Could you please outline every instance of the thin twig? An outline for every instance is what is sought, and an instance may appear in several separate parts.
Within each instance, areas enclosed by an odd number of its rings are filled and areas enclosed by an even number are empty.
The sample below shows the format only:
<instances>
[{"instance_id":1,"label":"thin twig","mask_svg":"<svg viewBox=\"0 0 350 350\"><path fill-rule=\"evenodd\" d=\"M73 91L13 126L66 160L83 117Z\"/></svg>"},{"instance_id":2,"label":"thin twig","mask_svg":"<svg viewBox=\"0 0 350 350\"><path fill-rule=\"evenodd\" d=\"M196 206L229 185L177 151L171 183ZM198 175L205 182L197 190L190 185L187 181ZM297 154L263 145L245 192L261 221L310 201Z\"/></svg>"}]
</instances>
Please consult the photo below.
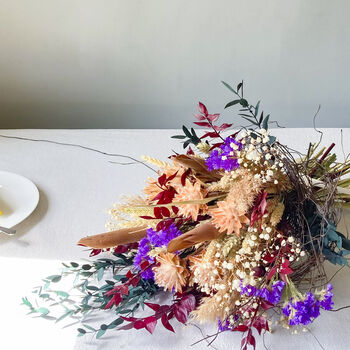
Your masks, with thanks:
<instances>
[{"instance_id":1,"label":"thin twig","mask_svg":"<svg viewBox=\"0 0 350 350\"><path fill-rule=\"evenodd\" d=\"M119 157L129 159L135 162L143 165L149 169L157 173L157 171L145 163L134 158L130 156L114 153L110 153L106 152L90 147L77 144L67 143L50 140L44 139L37 139L22 137L16 136L12 136L4 135L0 134L0 137L10 139L14 139L26 141L38 142L42 142L60 145L74 147L98 153L104 155L112 157Z\"/></svg>"}]
</instances>

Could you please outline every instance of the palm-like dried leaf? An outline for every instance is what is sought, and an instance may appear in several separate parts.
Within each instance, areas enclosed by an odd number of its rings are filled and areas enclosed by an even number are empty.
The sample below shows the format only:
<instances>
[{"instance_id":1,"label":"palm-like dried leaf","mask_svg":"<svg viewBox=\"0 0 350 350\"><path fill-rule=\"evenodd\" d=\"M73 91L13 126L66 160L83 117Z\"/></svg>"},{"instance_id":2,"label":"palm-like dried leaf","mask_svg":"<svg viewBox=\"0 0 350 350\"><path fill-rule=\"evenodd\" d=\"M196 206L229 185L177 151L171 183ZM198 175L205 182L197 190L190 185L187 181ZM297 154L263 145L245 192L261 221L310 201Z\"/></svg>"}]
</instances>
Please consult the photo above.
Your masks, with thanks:
<instances>
[{"instance_id":1,"label":"palm-like dried leaf","mask_svg":"<svg viewBox=\"0 0 350 350\"><path fill-rule=\"evenodd\" d=\"M145 237L147 232L146 226L138 228L126 228L118 230L100 234L85 237L79 240L78 245L90 247L96 249L102 249L114 247L120 245L136 242Z\"/></svg>"},{"instance_id":2,"label":"palm-like dried leaf","mask_svg":"<svg viewBox=\"0 0 350 350\"><path fill-rule=\"evenodd\" d=\"M210 222L206 222L199 225L195 228L182 235L181 235L174 239L169 242L168 247L168 252L173 252L187 248L193 246L198 243L206 241L210 241L219 237L224 234L219 232L217 228Z\"/></svg>"}]
</instances>

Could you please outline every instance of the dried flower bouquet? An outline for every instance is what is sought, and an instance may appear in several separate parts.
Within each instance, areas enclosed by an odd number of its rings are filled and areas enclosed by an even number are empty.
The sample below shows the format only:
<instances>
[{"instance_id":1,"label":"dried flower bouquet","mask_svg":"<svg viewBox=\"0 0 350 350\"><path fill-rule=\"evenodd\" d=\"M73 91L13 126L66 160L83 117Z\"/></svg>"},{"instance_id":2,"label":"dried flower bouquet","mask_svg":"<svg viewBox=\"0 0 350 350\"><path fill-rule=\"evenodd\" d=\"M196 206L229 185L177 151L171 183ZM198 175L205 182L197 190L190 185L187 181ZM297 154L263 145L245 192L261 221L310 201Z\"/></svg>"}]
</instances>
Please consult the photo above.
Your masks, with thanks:
<instances>
[{"instance_id":1,"label":"dried flower bouquet","mask_svg":"<svg viewBox=\"0 0 350 350\"><path fill-rule=\"evenodd\" d=\"M208 129L199 137L194 129L183 126L184 134L172 136L182 141L187 154L172 154L166 162L145 156L143 161L157 168L156 177L148 179L142 196L127 198L111 210L111 220L108 224L109 232L80 239L79 244L91 248L91 257L108 250L113 258L101 258L85 264L65 264L61 274L47 277L44 286L35 290L39 298L56 301L65 308L58 320L70 316L83 316L97 309L114 309L116 316L115 320L96 329L84 323L78 330L80 336L93 332L98 338L110 329L145 329L152 333L159 322L168 330L175 331L169 321L175 319L184 324L190 318L199 322L214 322L218 327L214 339L223 331L234 331L244 333L240 348L256 347L254 334L270 331L272 315L278 314L280 325L284 327L302 327L312 322L323 312L333 308L333 292L324 269L324 262L328 259L332 264L349 265L346 256L350 251L350 241L336 229L343 207L350 204L350 179L343 177L350 172L350 161L338 162L332 152L333 144L326 149L317 144L310 144L305 154L300 154L285 145L269 133L270 117L259 110L259 102L253 106L243 97L243 82L235 88L223 83L236 96L225 108L237 106L241 117L249 122L248 126L228 132L233 124L217 124L220 114L210 114L204 104L199 103L196 125ZM51 287L65 275L75 275L74 287L82 293L81 299L72 306L69 293L56 291ZM163 290L173 294L172 304L166 306L150 302L158 292ZM44 307L36 307L26 297L22 300L32 312L46 316L50 310ZM145 304L150 310L145 317L136 317L134 313ZM104 279L105 270L112 270L112 280Z\"/></svg>"}]
</instances>

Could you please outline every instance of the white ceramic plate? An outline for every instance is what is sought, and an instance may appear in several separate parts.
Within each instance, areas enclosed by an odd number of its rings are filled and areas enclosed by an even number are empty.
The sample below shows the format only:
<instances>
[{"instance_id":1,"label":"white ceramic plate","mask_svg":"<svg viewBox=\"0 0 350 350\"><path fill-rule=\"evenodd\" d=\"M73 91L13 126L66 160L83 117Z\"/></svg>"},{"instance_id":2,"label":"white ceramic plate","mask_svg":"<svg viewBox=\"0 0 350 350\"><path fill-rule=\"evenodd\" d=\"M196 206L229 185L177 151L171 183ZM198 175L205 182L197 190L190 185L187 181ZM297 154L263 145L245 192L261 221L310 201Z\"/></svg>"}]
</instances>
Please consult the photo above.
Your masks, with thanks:
<instances>
[{"instance_id":1,"label":"white ceramic plate","mask_svg":"<svg viewBox=\"0 0 350 350\"><path fill-rule=\"evenodd\" d=\"M28 179L20 175L13 173L4 171L0 171L0 211L3 213L0 216L0 226L10 228L21 222L31 214L37 206L39 199L39 192L36 186Z\"/></svg>"}]
</instances>

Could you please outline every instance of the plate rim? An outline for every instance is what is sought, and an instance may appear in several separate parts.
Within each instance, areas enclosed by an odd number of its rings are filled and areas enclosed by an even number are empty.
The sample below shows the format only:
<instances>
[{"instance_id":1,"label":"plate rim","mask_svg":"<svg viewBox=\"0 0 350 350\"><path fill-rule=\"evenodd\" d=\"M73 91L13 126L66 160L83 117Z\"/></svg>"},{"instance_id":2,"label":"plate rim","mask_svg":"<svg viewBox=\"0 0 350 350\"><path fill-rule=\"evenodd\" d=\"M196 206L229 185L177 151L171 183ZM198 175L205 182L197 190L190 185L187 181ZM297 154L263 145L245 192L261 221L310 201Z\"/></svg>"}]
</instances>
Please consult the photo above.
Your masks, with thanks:
<instances>
[{"instance_id":1,"label":"plate rim","mask_svg":"<svg viewBox=\"0 0 350 350\"><path fill-rule=\"evenodd\" d=\"M37 207L40 199L40 193L38 188L34 182L28 178L20 174L13 172L4 170L0 170L0 174L3 173L5 173L11 175L15 175L15 176L23 179L31 184L33 189L35 189L35 194L36 196L35 201L35 205L34 205L32 210L30 211L26 217L25 217L20 221L13 225L7 227L7 228L11 228L19 224L29 217L34 211Z\"/></svg>"}]
</instances>

